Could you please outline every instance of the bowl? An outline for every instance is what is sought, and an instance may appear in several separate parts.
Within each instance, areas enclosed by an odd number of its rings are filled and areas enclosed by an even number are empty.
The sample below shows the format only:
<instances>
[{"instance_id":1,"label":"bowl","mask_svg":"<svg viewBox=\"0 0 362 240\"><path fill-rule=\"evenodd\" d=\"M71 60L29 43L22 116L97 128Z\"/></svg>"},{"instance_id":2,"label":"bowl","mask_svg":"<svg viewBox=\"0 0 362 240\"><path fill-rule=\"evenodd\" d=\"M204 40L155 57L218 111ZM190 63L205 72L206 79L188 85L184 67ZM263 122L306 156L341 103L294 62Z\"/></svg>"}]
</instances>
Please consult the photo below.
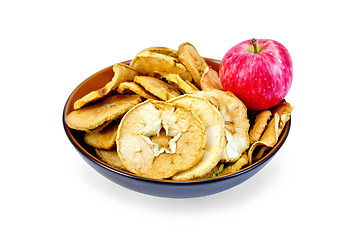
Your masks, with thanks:
<instances>
[{"instance_id":1,"label":"bowl","mask_svg":"<svg viewBox=\"0 0 362 240\"><path fill-rule=\"evenodd\" d=\"M126 188L142 193L159 197L176 198L185 198L200 197L215 194L224 191L242 183L253 176L266 166L279 150L287 138L291 124L291 119L287 122L279 138L278 142L263 158L247 167L235 173L219 177L209 179L185 181L165 180L159 180L142 177L117 169L103 162L96 157L94 149L86 144L83 139L81 132L69 128L65 121L65 117L72 109L75 101L91 91L101 88L112 79L113 75L112 65L94 74L85 80L71 93L64 106L62 119L65 132L69 140L80 155L86 162L100 174L114 182ZM220 61L215 59L205 58L206 62L217 71L219 70ZM129 64L131 61L125 61L124 64Z\"/></svg>"}]
</instances>

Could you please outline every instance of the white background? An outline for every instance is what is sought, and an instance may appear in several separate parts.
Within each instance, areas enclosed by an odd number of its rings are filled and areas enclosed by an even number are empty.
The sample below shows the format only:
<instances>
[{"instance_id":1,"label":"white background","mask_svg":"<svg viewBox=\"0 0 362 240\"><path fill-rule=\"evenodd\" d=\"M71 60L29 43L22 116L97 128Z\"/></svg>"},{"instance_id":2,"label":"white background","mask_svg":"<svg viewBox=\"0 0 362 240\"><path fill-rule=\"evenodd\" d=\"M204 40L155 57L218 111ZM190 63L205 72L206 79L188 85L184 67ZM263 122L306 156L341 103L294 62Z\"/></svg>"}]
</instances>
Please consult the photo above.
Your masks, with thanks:
<instances>
[{"instance_id":1,"label":"white background","mask_svg":"<svg viewBox=\"0 0 362 240\"><path fill-rule=\"evenodd\" d=\"M0 5L1 130L0 201L0 239L109 239L113 238L150 239L236 239L361 239L362 234L360 229L362 212L361 181L362 160L361 153L361 86L362 52L361 15L358 1L332 1L194 1L35 1L3 1ZM152 46L163 46L174 48L186 41L191 42L203 56L220 59L229 48L242 41L253 37L274 39L286 46L292 56L294 67L293 85L286 99L295 107L292 117L292 128L288 139L276 156L263 170L243 184L216 195L193 199L170 199L154 197L134 192L119 186L101 176L83 161L66 137L62 124L62 109L69 95L79 83L97 71L118 62L130 59L142 49Z\"/></svg>"}]
</instances>

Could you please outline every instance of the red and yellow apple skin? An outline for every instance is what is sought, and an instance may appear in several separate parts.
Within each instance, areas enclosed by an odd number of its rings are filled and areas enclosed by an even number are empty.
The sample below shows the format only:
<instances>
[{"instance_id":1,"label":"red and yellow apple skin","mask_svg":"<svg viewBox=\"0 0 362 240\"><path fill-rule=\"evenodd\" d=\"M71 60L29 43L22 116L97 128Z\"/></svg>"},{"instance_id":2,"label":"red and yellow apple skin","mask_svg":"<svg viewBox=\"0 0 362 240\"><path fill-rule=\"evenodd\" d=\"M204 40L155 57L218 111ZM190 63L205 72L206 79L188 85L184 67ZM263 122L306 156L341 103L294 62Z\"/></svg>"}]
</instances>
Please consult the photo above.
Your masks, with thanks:
<instances>
[{"instance_id":1,"label":"red and yellow apple skin","mask_svg":"<svg viewBox=\"0 0 362 240\"><path fill-rule=\"evenodd\" d=\"M241 42L230 49L225 55L220 65L219 75L224 90L233 92L246 106L250 110L261 110L268 109L275 106L283 100L287 94L292 84L293 72L292 60L288 51L283 45L276 41L268 39L253 39Z\"/></svg>"}]
</instances>

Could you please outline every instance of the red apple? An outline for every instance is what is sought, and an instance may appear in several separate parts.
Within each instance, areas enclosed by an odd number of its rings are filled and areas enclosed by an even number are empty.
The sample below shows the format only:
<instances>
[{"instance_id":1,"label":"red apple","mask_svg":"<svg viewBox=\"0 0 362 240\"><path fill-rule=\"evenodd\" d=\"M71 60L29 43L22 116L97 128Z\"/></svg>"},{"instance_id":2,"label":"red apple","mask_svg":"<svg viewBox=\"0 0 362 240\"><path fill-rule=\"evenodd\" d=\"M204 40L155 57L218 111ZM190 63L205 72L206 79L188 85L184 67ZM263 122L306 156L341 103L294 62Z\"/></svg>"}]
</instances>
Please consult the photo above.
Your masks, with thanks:
<instances>
[{"instance_id":1,"label":"red apple","mask_svg":"<svg viewBox=\"0 0 362 240\"><path fill-rule=\"evenodd\" d=\"M219 76L223 87L225 91L230 91L236 95L246 106L250 110L261 110L268 109L275 106L283 100L291 87L293 74L291 57L288 51L283 45L276 41L268 39L252 39L241 42L230 49L225 55L220 65Z\"/></svg>"}]
</instances>

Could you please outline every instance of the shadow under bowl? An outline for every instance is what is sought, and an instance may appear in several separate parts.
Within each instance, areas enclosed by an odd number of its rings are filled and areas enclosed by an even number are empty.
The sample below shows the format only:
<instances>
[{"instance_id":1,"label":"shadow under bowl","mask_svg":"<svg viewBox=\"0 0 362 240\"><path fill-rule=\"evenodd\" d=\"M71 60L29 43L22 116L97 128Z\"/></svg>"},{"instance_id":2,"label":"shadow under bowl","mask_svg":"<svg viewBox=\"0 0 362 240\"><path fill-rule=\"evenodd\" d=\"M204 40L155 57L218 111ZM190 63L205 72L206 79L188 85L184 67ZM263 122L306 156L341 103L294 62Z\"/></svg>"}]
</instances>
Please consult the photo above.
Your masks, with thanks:
<instances>
[{"instance_id":1,"label":"shadow under bowl","mask_svg":"<svg viewBox=\"0 0 362 240\"><path fill-rule=\"evenodd\" d=\"M159 180L142 177L115 168L103 162L96 157L94 149L86 144L83 139L81 132L69 128L65 121L65 117L73 108L74 102L88 93L102 87L113 78L113 72L112 65L94 74L82 82L71 94L65 104L62 117L64 129L67 136L74 147L85 161L100 174L114 182L126 188L142 193L159 197L176 198L188 198L205 196L221 192L240 184L253 176L266 166L282 146L286 139L290 130L291 120L287 122L279 138L278 142L263 158L238 172L220 177L200 180L181 181L167 180ZM205 58L206 62L215 70L219 70L220 61L215 59ZM126 60L125 65L131 62Z\"/></svg>"}]
</instances>

